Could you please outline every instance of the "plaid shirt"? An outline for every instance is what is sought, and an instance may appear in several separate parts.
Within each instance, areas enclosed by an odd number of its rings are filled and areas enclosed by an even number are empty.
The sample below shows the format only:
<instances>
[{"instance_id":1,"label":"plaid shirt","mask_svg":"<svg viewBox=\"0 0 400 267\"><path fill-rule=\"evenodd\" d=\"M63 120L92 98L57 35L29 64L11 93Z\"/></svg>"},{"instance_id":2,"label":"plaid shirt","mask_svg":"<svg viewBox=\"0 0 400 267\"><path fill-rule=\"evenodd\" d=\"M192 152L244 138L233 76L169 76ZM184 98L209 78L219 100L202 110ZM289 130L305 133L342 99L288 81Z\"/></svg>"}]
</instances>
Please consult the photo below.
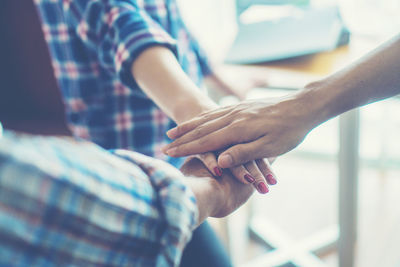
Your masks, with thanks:
<instances>
[{"instance_id":1,"label":"plaid shirt","mask_svg":"<svg viewBox=\"0 0 400 267\"><path fill-rule=\"evenodd\" d=\"M0 139L0 266L163 266L175 266L179 264L183 248L188 241L197 219L197 210L193 193L182 184L183 175L169 164L130 151L116 151L116 156L91 143L79 142L52 137L19 136L6 131L4 137Z\"/></svg>"},{"instance_id":2,"label":"plaid shirt","mask_svg":"<svg viewBox=\"0 0 400 267\"><path fill-rule=\"evenodd\" d=\"M176 0L34 0L41 15L44 35L50 49L54 71L63 95L66 108L67 120L72 131L75 136L95 142L105 148L125 148L158 158L166 159L172 163L178 163L160 153L160 148L170 141L164 133L175 125L137 85L131 74L131 66L136 57L146 48L156 45L165 46L174 52L182 67L197 85L201 86L203 75L210 74L210 68L198 44L192 37L185 26L178 11Z\"/></svg>"}]
</instances>

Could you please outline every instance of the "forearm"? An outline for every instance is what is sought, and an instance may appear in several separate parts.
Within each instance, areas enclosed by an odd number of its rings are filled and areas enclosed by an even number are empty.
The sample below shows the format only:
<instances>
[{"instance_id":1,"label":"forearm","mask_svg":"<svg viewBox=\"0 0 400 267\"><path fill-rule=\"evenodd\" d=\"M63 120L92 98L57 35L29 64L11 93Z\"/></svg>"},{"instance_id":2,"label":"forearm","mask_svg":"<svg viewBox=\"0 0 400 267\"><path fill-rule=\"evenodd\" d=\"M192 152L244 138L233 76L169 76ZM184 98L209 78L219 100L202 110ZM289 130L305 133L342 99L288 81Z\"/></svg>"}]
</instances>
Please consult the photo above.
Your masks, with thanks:
<instances>
[{"instance_id":1,"label":"forearm","mask_svg":"<svg viewBox=\"0 0 400 267\"><path fill-rule=\"evenodd\" d=\"M221 193L218 185L215 180L210 173L199 160L194 158L188 160L181 169L182 173L188 177L184 182L190 188L191 188L196 198L199 214L198 225L202 222L208 217L212 216L217 213L217 208L220 203Z\"/></svg>"},{"instance_id":2,"label":"forearm","mask_svg":"<svg viewBox=\"0 0 400 267\"><path fill-rule=\"evenodd\" d=\"M215 181L211 180L215 178L205 177L200 178L198 177L187 177L185 183L192 191L195 196L198 209L198 225L202 223L206 219L209 217L213 217L217 213L218 201L220 193L213 185Z\"/></svg>"},{"instance_id":3,"label":"forearm","mask_svg":"<svg viewBox=\"0 0 400 267\"><path fill-rule=\"evenodd\" d=\"M310 114L310 118L315 126L327 120L351 109L384 99L400 93L400 35L399 35L348 67L320 81L310 84L300 93L295 98L309 106Z\"/></svg>"},{"instance_id":4,"label":"forearm","mask_svg":"<svg viewBox=\"0 0 400 267\"><path fill-rule=\"evenodd\" d=\"M200 91L182 69L173 53L167 48L159 46L149 48L143 52L141 54L132 65L132 74L140 87L167 115L177 123L181 123L203 112L218 107L205 93Z\"/></svg>"}]
</instances>

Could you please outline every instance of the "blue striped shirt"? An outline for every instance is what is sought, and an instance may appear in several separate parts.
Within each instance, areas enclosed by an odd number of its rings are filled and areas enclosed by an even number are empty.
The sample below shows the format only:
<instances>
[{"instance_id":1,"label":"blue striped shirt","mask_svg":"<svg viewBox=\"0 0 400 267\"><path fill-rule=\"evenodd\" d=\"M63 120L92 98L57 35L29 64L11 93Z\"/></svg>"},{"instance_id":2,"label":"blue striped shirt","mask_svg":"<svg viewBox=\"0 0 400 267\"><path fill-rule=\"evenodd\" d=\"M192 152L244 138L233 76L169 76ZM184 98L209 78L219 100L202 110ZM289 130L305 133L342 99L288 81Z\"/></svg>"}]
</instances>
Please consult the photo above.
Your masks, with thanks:
<instances>
[{"instance_id":1,"label":"blue striped shirt","mask_svg":"<svg viewBox=\"0 0 400 267\"><path fill-rule=\"evenodd\" d=\"M179 264L183 248L190 238L198 216L194 195L182 182L183 176L179 171L167 163L133 152L118 150L111 153L91 143L53 137L36 137L25 135L19 135L6 131L0 142L0 266L60 266L65 265L80 266L175 266Z\"/></svg>"},{"instance_id":2,"label":"blue striped shirt","mask_svg":"<svg viewBox=\"0 0 400 267\"><path fill-rule=\"evenodd\" d=\"M203 77L211 72L206 57L195 40L188 31L181 17L175 0L34 0L42 19L42 27L52 58L53 68L64 99L69 126L75 136L92 141L107 149L125 148L150 156L167 160L177 166L183 160L168 158L159 149L170 141L164 133L175 125L138 86L131 73L132 63L143 50L155 45L167 47L175 53L182 68L197 85L201 86Z\"/></svg>"}]
</instances>

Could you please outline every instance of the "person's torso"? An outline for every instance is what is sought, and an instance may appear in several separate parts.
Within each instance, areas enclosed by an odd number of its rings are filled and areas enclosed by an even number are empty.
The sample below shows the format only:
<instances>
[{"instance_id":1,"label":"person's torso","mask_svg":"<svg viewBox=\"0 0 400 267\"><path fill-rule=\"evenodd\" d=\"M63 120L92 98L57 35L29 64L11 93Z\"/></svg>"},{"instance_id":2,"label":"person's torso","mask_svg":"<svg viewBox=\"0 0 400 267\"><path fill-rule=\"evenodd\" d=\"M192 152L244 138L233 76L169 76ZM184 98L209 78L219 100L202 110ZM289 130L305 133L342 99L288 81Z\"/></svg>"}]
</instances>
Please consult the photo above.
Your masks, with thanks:
<instances>
[{"instance_id":1,"label":"person's torso","mask_svg":"<svg viewBox=\"0 0 400 267\"><path fill-rule=\"evenodd\" d=\"M160 152L160 148L170 141L165 134L174 124L134 82L130 84L124 84L116 73L108 70L99 63L96 47L92 47L85 45L76 33L79 21L65 14L63 7L66 1L39 0L35 1L42 19L43 31L51 53L54 71L61 90L66 108L66 115L69 126L75 136L92 141L107 149L121 148L133 150L151 156L167 160L175 165L179 164L180 160L168 158ZM173 38L177 40L178 58L183 69L196 84L202 86L202 74L195 49L190 41L190 37L181 19L175 0L146 0L137 2L141 8Z\"/></svg>"}]
</instances>

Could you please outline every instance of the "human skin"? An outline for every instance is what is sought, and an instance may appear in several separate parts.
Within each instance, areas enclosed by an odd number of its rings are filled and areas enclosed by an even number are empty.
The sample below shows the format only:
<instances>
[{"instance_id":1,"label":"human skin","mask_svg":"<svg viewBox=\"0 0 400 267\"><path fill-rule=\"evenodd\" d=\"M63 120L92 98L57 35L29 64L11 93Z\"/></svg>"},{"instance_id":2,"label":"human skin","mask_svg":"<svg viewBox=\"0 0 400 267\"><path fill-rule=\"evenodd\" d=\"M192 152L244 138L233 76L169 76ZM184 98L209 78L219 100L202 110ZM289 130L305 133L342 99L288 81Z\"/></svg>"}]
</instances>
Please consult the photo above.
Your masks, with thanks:
<instances>
[{"instance_id":1,"label":"human skin","mask_svg":"<svg viewBox=\"0 0 400 267\"><path fill-rule=\"evenodd\" d=\"M200 91L197 87L182 69L173 53L167 48L160 46L156 46L145 49L132 64L132 74L137 83L148 96L172 119L178 124L186 121L206 111L214 109L218 107L207 95ZM276 179L274 176L267 160L261 159L246 162L242 165L236 166L230 169L237 179L246 184L253 183L260 193L267 193L269 190L267 184L276 184ZM223 172L218 166L215 155L207 151L198 156L215 176L221 176Z\"/></svg>"},{"instance_id":2,"label":"human skin","mask_svg":"<svg viewBox=\"0 0 400 267\"><path fill-rule=\"evenodd\" d=\"M211 174L200 160L196 158L191 158L182 166L181 170L187 177L184 181L185 184L191 188L196 198L199 212L199 224L208 217L215 217L219 218L227 216L238 208L248 200L254 191L254 187L250 185L246 185L238 181L233 176L229 171L224 172L222 176L218 178L213 178Z\"/></svg>"},{"instance_id":3,"label":"human skin","mask_svg":"<svg viewBox=\"0 0 400 267\"><path fill-rule=\"evenodd\" d=\"M194 157L188 158L182 166L180 171L171 165L163 161L145 156L137 153L130 153L129 157L145 165L154 169L161 169L167 176L174 177L191 189L196 198L197 207L199 212L198 221L198 225L202 223L207 217L216 217L218 218L226 216L238 208L248 200L254 191L253 185L247 185L240 182L228 171L224 172L221 177L215 178L212 174L199 159ZM125 152L118 151L120 154Z\"/></svg>"},{"instance_id":4,"label":"human skin","mask_svg":"<svg viewBox=\"0 0 400 267\"><path fill-rule=\"evenodd\" d=\"M221 168L228 168L258 158L266 158L279 156L293 149L300 144L311 130L320 124L351 109L400 94L400 35L398 35L346 68L322 80L311 83L299 92L282 98L242 102L237 105L226 107L203 113L199 116L178 126L167 133L169 137L176 140L162 150L167 154L174 157L206 152L228 147L224 152L219 155L218 163Z\"/></svg>"}]
</instances>

